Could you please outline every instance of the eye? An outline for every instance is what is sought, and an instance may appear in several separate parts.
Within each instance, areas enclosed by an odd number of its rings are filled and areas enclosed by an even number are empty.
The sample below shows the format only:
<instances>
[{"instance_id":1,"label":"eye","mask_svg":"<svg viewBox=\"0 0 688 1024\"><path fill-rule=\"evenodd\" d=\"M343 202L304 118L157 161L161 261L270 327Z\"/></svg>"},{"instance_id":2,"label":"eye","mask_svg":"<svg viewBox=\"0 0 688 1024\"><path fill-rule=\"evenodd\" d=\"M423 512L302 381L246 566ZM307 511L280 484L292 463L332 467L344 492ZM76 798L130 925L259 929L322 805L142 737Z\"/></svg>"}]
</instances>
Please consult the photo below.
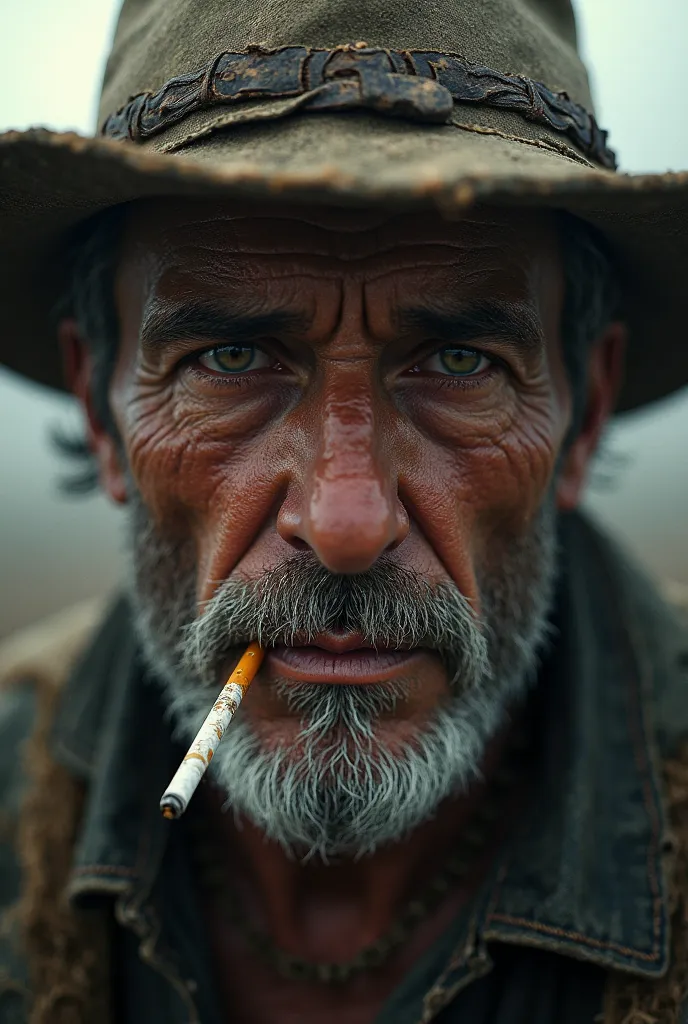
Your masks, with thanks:
<instances>
[{"instance_id":1,"label":"eye","mask_svg":"<svg viewBox=\"0 0 688 1024\"><path fill-rule=\"evenodd\" d=\"M198 356L198 362L206 368L220 374L239 374L264 368L273 364L274 360L255 346L231 345L225 345L205 352Z\"/></svg>"},{"instance_id":2,"label":"eye","mask_svg":"<svg viewBox=\"0 0 688 1024\"><path fill-rule=\"evenodd\" d=\"M463 377L476 376L485 371L491 365L491 361L482 353L473 349L454 347L447 347L435 353L418 365L418 369L424 371Z\"/></svg>"}]
</instances>

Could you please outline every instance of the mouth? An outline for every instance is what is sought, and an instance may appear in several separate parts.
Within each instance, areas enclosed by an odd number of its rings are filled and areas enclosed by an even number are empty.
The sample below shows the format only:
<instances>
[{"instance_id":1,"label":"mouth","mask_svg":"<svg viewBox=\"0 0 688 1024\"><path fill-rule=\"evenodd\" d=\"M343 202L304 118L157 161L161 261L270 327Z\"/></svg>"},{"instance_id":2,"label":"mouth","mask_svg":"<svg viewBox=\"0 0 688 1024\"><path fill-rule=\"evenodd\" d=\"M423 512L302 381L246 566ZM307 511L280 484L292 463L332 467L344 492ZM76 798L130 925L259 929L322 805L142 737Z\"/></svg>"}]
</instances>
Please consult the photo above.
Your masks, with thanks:
<instances>
[{"instance_id":1,"label":"mouth","mask_svg":"<svg viewBox=\"0 0 688 1024\"><path fill-rule=\"evenodd\" d=\"M320 634L307 645L278 645L268 651L266 658L268 672L283 678L299 682L318 683L367 684L389 682L407 675L414 670L415 664L430 652L422 648L404 649L375 647L358 634Z\"/></svg>"}]
</instances>

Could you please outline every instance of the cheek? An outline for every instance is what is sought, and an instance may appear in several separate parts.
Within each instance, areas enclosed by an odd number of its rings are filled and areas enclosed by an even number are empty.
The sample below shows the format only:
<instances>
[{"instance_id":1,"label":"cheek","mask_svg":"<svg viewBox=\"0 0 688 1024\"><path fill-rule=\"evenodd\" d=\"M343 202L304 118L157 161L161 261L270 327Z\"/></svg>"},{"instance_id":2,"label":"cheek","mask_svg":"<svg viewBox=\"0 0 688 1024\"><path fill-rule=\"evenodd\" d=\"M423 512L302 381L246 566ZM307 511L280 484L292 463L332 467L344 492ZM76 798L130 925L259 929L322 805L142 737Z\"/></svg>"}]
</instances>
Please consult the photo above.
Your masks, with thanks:
<instances>
[{"instance_id":1,"label":"cheek","mask_svg":"<svg viewBox=\"0 0 688 1024\"><path fill-rule=\"evenodd\" d=\"M458 404L433 403L416 396L417 407L408 427L405 446L398 446L407 453L404 487L419 525L441 559L446 570L464 593L477 603L479 568L508 557L511 540L525 535L546 497L554 473L565 428L558 402L549 383L544 380L525 395L482 396L474 401L469 413L466 400Z\"/></svg>"},{"instance_id":2,"label":"cheek","mask_svg":"<svg viewBox=\"0 0 688 1024\"><path fill-rule=\"evenodd\" d=\"M518 390L498 377L493 385L463 392L459 389L444 394L441 389L432 393L416 391L407 402L407 409L423 441L440 454L446 472L451 465L451 475L462 492L467 489L479 499L482 494L490 504L497 493L502 495L502 503L512 498L525 500L531 492L535 495L542 493L549 481L566 428L566 417L557 392L545 372L532 378L527 389Z\"/></svg>"},{"instance_id":3,"label":"cheek","mask_svg":"<svg viewBox=\"0 0 688 1024\"><path fill-rule=\"evenodd\" d=\"M215 393L199 395L181 381L171 386L144 379L121 388L112 399L131 474L155 522L170 535L195 541L199 565L199 589L201 593L220 551L225 573L235 562L272 505L281 480L287 444L279 425L282 411L288 408L293 398L288 388L252 389L222 385Z\"/></svg>"}]
</instances>

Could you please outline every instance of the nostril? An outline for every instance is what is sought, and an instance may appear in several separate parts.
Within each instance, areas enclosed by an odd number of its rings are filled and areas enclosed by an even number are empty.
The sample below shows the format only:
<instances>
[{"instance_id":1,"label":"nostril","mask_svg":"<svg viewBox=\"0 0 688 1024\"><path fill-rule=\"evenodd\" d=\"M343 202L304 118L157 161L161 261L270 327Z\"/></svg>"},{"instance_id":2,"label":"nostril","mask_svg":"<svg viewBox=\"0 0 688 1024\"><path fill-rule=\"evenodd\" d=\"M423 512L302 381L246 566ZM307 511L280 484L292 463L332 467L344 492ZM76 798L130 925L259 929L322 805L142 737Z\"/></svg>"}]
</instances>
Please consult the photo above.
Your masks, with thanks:
<instances>
[{"instance_id":1,"label":"nostril","mask_svg":"<svg viewBox=\"0 0 688 1024\"><path fill-rule=\"evenodd\" d=\"M301 552L305 552L310 550L310 546L305 540L300 537L295 535L291 535L288 540L288 543L296 550Z\"/></svg>"}]
</instances>

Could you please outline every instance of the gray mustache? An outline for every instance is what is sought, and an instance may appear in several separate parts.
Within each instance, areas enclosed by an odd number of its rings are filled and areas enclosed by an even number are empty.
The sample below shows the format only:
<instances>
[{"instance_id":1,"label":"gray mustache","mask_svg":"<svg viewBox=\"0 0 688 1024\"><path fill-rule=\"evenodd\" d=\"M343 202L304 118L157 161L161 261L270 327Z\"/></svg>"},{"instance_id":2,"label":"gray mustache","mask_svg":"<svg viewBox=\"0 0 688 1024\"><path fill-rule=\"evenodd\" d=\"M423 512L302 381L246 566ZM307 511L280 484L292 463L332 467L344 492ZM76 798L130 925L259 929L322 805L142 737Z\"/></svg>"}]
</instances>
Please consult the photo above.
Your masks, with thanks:
<instances>
[{"instance_id":1,"label":"gray mustache","mask_svg":"<svg viewBox=\"0 0 688 1024\"><path fill-rule=\"evenodd\" d=\"M190 668L207 670L233 647L256 639L264 646L306 644L325 631L360 632L365 642L377 647L400 648L428 646L449 657L454 673L471 668L471 675L487 670L487 640L469 602L453 583L443 582L431 586L419 573L382 558L368 571L350 576L333 574L309 554L290 559L265 572L260 579L250 583L229 578L221 584L200 615L184 632L182 656Z\"/></svg>"}]
</instances>

